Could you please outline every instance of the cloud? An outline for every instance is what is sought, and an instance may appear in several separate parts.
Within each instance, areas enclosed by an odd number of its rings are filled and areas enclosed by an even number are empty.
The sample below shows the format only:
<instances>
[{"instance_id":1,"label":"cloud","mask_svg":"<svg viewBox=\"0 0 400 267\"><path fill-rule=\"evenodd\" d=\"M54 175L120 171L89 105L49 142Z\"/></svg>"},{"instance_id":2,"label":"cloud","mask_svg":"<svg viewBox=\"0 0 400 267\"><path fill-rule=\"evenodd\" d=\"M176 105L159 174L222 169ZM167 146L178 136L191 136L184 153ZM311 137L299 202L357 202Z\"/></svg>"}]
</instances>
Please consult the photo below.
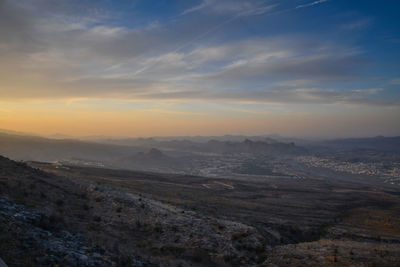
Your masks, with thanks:
<instances>
[{"instance_id":1,"label":"cloud","mask_svg":"<svg viewBox=\"0 0 400 267\"><path fill-rule=\"evenodd\" d=\"M355 30L356 30L364 28L368 26L372 23L372 19L368 18L365 18L361 19L354 21L341 25L341 27L340 28L344 30L350 30L348 31Z\"/></svg>"},{"instance_id":2,"label":"cloud","mask_svg":"<svg viewBox=\"0 0 400 267\"><path fill-rule=\"evenodd\" d=\"M394 85L400 85L400 78L393 78L395 79L391 79L389 82L389 84Z\"/></svg>"},{"instance_id":3,"label":"cloud","mask_svg":"<svg viewBox=\"0 0 400 267\"><path fill-rule=\"evenodd\" d=\"M181 100L185 101L189 100L202 101L221 101L237 103L279 104L335 104L358 105L392 106L398 106L399 102L367 98L364 90L348 92L339 92L333 89L309 88L265 88L264 90L242 91L221 91L203 90L160 92L154 92L141 96L146 99L171 100L171 99L177 101Z\"/></svg>"},{"instance_id":4,"label":"cloud","mask_svg":"<svg viewBox=\"0 0 400 267\"><path fill-rule=\"evenodd\" d=\"M260 15L270 11L272 7L276 6L276 4L272 4L266 5L265 1L259 0L246 1L242 0L203 0L201 3L183 11L181 15L186 15L195 12L205 10L208 12L217 14L219 15L224 14L228 14L238 16L247 16Z\"/></svg>"},{"instance_id":5,"label":"cloud","mask_svg":"<svg viewBox=\"0 0 400 267\"><path fill-rule=\"evenodd\" d=\"M0 89L0 99L10 98L17 99L99 99L104 98L140 100L161 99L182 100L217 100L233 102L250 101L264 103L350 103L370 105L397 104L391 100L375 100L375 96L382 92L375 88L336 88L334 83L351 83L364 78L362 70L370 63L363 56L359 48L299 34L292 36L287 35L266 37L247 36L232 40L222 40L212 43L198 41L198 36L227 20L218 16L195 18L188 16L163 24L152 24L135 27L110 23L102 11L78 15L67 2L54 6L52 1L38 1L36 7L28 2L2 1L0 3L0 35L9 37L0 39L0 78L2 82ZM234 12L245 15L262 13L272 8L263 6L263 2L218 1L204 6L195 6L188 13L206 8L216 12ZM45 20L38 10L50 15Z\"/></svg>"},{"instance_id":6,"label":"cloud","mask_svg":"<svg viewBox=\"0 0 400 267\"><path fill-rule=\"evenodd\" d=\"M349 91L355 93L372 94L376 94L385 90L382 88L371 88L369 89L356 89Z\"/></svg>"},{"instance_id":7,"label":"cloud","mask_svg":"<svg viewBox=\"0 0 400 267\"><path fill-rule=\"evenodd\" d=\"M317 0L319 1L315 1L307 4L299 5L295 8L297 9L304 8L320 4L330 1L328 0Z\"/></svg>"},{"instance_id":8,"label":"cloud","mask_svg":"<svg viewBox=\"0 0 400 267\"><path fill-rule=\"evenodd\" d=\"M181 15L186 15L190 13L195 12L204 8L208 6L214 2L211 0L204 0L199 4L197 5L187 9L183 11Z\"/></svg>"}]
</instances>

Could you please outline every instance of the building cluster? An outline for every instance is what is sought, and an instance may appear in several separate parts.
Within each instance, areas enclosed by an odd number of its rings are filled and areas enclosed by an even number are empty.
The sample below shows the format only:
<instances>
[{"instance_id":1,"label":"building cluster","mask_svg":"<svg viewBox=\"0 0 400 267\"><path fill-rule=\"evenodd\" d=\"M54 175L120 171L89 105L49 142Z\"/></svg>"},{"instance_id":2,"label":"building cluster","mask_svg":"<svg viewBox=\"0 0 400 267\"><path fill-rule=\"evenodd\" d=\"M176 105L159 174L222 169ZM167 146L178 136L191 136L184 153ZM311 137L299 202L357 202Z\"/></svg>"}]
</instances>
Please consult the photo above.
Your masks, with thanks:
<instances>
[{"instance_id":1,"label":"building cluster","mask_svg":"<svg viewBox=\"0 0 400 267\"><path fill-rule=\"evenodd\" d=\"M327 168L335 171L355 174L376 176L379 177L388 183L400 185L400 162L356 162L340 161L333 159L329 158L325 158L313 156L303 156L297 158L298 161L304 164L309 167L318 167Z\"/></svg>"}]
</instances>

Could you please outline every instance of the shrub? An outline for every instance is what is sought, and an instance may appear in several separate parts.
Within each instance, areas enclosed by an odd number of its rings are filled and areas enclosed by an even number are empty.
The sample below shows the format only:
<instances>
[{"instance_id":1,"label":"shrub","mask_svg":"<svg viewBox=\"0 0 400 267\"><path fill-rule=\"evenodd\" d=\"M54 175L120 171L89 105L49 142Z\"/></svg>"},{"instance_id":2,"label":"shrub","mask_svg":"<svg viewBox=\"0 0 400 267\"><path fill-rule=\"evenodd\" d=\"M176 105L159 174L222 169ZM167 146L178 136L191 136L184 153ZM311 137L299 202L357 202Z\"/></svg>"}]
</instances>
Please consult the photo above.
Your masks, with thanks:
<instances>
[{"instance_id":1,"label":"shrub","mask_svg":"<svg viewBox=\"0 0 400 267\"><path fill-rule=\"evenodd\" d=\"M118 266L132 266L133 264L133 260L132 256L128 255L122 255L120 256L119 256L117 260Z\"/></svg>"},{"instance_id":2,"label":"shrub","mask_svg":"<svg viewBox=\"0 0 400 267\"><path fill-rule=\"evenodd\" d=\"M154 228L154 231L158 233L162 233L163 231L163 229L161 223L157 222Z\"/></svg>"},{"instance_id":3,"label":"shrub","mask_svg":"<svg viewBox=\"0 0 400 267\"><path fill-rule=\"evenodd\" d=\"M193 261L197 263L208 261L210 260L210 256L206 249L198 248L196 250L192 252L191 259Z\"/></svg>"},{"instance_id":4,"label":"shrub","mask_svg":"<svg viewBox=\"0 0 400 267\"><path fill-rule=\"evenodd\" d=\"M184 247L172 246L164 246L160 248L160 251L167 254L172 254L176 256L178 256L182 255L185 251L186 249Z\"/></svg>"},{"instance_id":5,"label":"shrub","mask_svg":"<svg viewBox=\"0 0 400 267\"><path fill-rule=\"evenodd\" d=\"M56 205L60 207L64 205L64 201L62 199L58 199L56 202Z\"/></svg>"}]
</instances>

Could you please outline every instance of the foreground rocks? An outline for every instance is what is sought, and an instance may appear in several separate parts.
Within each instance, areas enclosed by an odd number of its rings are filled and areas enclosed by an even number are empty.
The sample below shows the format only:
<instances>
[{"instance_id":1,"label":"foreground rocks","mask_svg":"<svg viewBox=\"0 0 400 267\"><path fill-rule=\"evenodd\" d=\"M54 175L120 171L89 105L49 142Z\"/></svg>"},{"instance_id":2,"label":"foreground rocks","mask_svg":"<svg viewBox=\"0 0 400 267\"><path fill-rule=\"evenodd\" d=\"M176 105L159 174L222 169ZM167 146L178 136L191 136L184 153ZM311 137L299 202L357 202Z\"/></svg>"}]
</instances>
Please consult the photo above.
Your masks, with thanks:
<instances>
[{"instance_id":1,"label":"foreground rocks","mask_svg":"<svg viewBox=\"0 0 400 267\"><path fill-rule=\"evenodd\" d=\"M77 233L55 228L55 220L59 219L45 214L38 211L30 211L24 206L2 198L0 201L0 245L3 259L7 262L8 266L99 266L103 267L110 266L117 266L118 256L108 252L102 246L93 246L84 241L82 236ZM137 266L145 266L145 264L138 259L133 259L132 263Z\"/></svg>"}]
</instances>

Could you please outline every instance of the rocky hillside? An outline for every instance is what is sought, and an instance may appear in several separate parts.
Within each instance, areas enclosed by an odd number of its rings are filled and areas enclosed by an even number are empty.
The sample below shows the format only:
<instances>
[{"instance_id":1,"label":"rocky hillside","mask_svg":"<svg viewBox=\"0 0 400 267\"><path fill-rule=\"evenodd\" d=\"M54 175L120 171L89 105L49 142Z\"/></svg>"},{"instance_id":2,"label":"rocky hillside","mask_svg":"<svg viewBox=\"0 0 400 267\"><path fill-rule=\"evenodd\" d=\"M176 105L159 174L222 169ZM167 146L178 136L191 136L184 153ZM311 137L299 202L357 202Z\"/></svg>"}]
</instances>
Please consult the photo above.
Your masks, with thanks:
<instances>
[{"instance_id":1,"label":"rocky hillside","mask_svg":"<svg viewBox=\"0 0 400 267\"><path fill-rule=\"evenodd\" d=\"M118 249L111 250L89 238L85 234L85 229L80 227L91 222L84 219L88 203L88 199L84 187L78 187L66 180L30 167L23 163L15 162L0 156L0 254L5 262L10 266L69 266L117 266L126 264L138 266L146 266L150 265L132 253L128 255L119 253ZM89 215L88 219L97 219Z\"/></svg>"},{"instance_id":2,"label":"rocky hillside","mask_svg":"<svg viewBox=\"0 0 400 267\"><path fill-rule=\"evenodd\" d=\"M257 179L246 176L242 179L215 179L194 176L137 172L96 168L87 168L41 163L19 163L0 156L0 256L10 266L252 266L296 266L307 265L324 266L341 265L364 266L367 262L389 267L400 260L400 196L397 188L372 186L334 180L282 177Z\"/></svg>"},{"instance_id":3,"label":"rocky hillside","mask_svg":"<svg viewBox=\"0 0 400 267\"><path fill-rule=\"evenodd\" d=\"M56 224L63 218L58 218L36 210L31 210L23 205L19 205L2 197L0 200L0 250L2 256L10 266L28 266L32 265L49 266L60 264L68 266L110 266L115 263L116 255L109 253L102 246L93 246L83 241L81 234L64 230Z\"/></svg>"},{"instance_id":4,"label":"rocky hillside","mask_svg":"<svg viewBox=\"0 0 400 267\"><path fill-rule=\"evenodd\" d=\"M2 215L0 234L2 241L0 251L4 261L11 266L34 266L58 264L63 266L135 266L167 263L175 265L183 264L206 265L217 264L221 265L244 262L263 262L266 240L255 228L238 222L203 216L195 212L150 199L137 194L122 192L92 183L86 180L62 177L32 168L25 164L12 161L2 157L0 161L0 176L1 192L0 211Z\"/></svg>"}]
</instances>

